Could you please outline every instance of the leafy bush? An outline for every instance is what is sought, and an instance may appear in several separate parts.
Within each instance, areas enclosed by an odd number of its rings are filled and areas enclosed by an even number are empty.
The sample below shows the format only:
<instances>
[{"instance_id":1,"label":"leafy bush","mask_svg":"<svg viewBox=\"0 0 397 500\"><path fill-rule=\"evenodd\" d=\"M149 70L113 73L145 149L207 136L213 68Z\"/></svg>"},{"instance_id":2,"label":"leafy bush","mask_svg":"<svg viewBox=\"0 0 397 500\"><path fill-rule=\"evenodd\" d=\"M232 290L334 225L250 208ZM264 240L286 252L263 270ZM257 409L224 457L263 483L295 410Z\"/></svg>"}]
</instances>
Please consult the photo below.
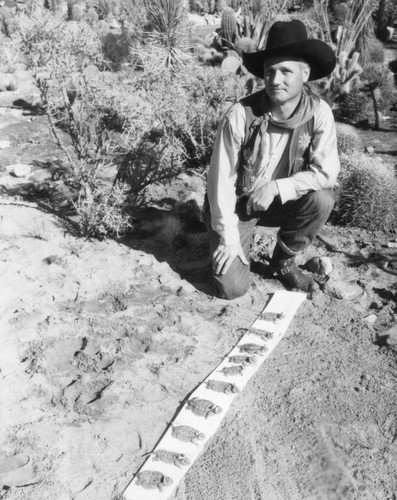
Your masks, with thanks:
<instances>
[{"instance_id":1,"label":"leafy bush","mask_svg":"<svg viewBox=\"0 0 397 500\"><path fill-rule=\"evenodd\" d=\"M342 170L340 180L340 192L338 218L342 224L370 230L381 230L390 231L396 228L397 224L397 181L392 168L367 155L356 153L341 156Z\"/></svg>"}]
</instances>

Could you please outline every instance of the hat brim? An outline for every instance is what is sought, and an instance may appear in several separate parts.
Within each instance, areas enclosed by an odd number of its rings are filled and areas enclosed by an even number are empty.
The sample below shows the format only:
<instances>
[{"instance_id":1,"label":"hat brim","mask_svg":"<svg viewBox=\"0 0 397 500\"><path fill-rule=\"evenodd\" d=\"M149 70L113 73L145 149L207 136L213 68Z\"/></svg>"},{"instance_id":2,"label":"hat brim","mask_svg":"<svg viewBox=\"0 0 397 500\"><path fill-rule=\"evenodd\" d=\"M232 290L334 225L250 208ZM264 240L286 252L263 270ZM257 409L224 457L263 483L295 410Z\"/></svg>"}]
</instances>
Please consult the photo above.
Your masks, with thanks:
<instances>
[{"instance_id":1,"label":"hat brim","mask_svg":"<svg viewBox=\"0 0 397 500\"><path fill-rule=\"evenodd\" d=\"M309 80L317 80L329 75L334 70L336 63L336 57L334 52L330 46L320 40L313 39L311 40L306 40L288 45L271 49L249 53L243 52L243 63L247 70L254 75L260 78L264 79L264 64L265 60L281 57L301 58L307 62L311 68Z\"/></svg>"}]
</instances>

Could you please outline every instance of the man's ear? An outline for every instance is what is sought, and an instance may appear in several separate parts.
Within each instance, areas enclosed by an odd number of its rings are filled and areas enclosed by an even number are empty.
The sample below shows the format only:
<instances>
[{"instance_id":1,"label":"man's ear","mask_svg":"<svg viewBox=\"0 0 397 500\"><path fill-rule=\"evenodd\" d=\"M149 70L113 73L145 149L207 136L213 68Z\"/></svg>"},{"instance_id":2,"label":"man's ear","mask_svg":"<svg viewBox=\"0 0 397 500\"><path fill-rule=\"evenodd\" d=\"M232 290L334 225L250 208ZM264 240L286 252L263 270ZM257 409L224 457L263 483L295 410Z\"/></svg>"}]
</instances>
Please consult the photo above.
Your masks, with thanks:
<instances>
[{"instance_id":1,"label":"man's ear","mask_svg":"<svg viewBox=\"0 0 397 500\"><path fill-rule=\"evenodd\" d=\"M311 70L311 69L309 65L307 64L303 64L302 67L303 80L305 84L309 79Z\"/></svg>"}]
</instances>

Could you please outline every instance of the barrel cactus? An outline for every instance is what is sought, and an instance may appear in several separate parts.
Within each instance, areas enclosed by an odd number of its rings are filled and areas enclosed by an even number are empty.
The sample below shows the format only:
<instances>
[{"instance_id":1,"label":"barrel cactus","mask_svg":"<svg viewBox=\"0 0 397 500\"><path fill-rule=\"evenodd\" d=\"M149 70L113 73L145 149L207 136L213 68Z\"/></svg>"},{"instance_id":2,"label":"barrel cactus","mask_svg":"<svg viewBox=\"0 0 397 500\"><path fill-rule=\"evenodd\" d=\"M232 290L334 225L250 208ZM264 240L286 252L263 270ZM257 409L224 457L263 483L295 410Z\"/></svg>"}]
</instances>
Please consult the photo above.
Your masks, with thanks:
<instances>
[{"instance_id":1,"label":"barrel cactus","mask_svg":"<svg viewBox=\"0 0 397 500\"><path fill-rule=\"evenodd\" d=\"M357 131L353 126L343 123L336 122L336 129L338 152L341 154L348 154L353 152L362 149L362 145L360 137Z\"/></svg>"},{"instance_id":2,"label":"barrel cactus","mask_svg":"<svg viewBox=\"0 0 397 500\"><path fill-rule=\"evenodd\" d=\"M342 169L345 173L340 182L338 219L343 224L370 230L380 230L391 231L397 227L397 180L392 167L373 157L360 153L355 153L341 156Z\"/></svg>"}]
</instances>

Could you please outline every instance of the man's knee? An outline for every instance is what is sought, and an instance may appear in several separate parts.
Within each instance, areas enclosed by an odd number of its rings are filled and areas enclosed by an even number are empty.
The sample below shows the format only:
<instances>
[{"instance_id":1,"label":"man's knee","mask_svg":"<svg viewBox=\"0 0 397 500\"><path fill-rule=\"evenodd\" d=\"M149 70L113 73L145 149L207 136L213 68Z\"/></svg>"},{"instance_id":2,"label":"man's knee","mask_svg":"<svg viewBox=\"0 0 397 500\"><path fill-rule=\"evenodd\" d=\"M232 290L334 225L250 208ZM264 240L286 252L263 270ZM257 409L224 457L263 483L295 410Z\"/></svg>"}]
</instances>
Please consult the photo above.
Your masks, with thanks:
<instances>
[{"instance_id":1,"label":"man's knee","mask_svg":"<svg viewBox=\"0 0 397 500\"><path fill-rule=\"evenodd\" d=\"M334 193L331 189L321 189L323 190L315 191L309 193L312 202L319 210L324 211L332 210L335 202L335 198Z\"/></svg>"},{"instance_id":2,"label":"man's knee","mask_svg":"<svg viewBox=\"0 0 397 500\"><path fill-rule=\"evenodd\" d=\"M215 293L217 297L230 300L243 296L247 291L250 285L249 277L238 277L227 275L224 276L216 275L213 278L215 289Z\"/></svg>"},{"instance_id":3,"label":"man's knee","mask_svg":"<svg viewBox=\"0 0 397 500\"><path fill-rule=\"evenodd\" d=\"M306 196L307 197L307 201L311 209L317 213L321 216L328 217L332 210L334 206L335 202L335 197L333 191L330 189L321 189L323 190L309 192Z\"/></svg>"}]
</instances>

